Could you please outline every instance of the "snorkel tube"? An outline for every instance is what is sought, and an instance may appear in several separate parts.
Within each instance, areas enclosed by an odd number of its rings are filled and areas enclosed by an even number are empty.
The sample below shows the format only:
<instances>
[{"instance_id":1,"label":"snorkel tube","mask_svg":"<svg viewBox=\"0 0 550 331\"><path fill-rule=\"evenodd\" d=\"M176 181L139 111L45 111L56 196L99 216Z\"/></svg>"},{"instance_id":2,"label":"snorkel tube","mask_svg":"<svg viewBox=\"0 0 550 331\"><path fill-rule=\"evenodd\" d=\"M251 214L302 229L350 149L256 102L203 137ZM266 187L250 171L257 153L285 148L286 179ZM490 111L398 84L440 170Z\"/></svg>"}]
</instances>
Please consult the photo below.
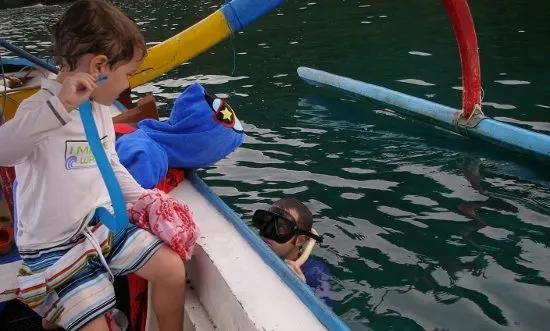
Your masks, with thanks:
<instances>
[{"instance_id":1,"label":"snorkel tube","mask_svg":"<svg viewBox=\"0 0 550 331\"><path fill-rule=\"evenodd\" d=\"M299 257L295 261L295 263L299 265L297 266L302 266L307 260L309 257L317 241L313 238L309 238L308 242L305 245ZM311 228L310 232L315 235L318 236L318 235L317 231L313 228Z\"/></svg>"},{"instance_id":2,"label":"snorkel tube","mask_svg":"<svg viewBox=\"0 0 550 331\"><path fill-rule=\"evenodd\" d=\"M121 189L101 143L95 122L92 115L92 106L90 101L88 100L79 107L81 120L82 120L86 138L101 174L104 182L109 194L114 211L114 218L106 208L100 206L96 210L96 215L101 221L108 228L113 232L117 232L126 228L129 224L128 216L125 203Z\"/></svg>"}]
</instances>

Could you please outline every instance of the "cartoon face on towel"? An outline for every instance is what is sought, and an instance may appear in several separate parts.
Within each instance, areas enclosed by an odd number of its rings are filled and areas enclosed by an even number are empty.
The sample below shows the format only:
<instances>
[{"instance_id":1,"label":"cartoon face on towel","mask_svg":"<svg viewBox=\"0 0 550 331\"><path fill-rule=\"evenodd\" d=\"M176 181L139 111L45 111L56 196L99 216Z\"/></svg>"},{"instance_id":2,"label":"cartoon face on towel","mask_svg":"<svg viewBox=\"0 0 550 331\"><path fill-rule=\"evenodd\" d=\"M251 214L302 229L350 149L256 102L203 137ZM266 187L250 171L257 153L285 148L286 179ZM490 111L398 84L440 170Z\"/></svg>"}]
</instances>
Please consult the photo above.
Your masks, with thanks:
<instances>
[{"instance_id":1,"label":"cartoon face on towel","mask_svg":"<svg viewBox=\"0 0 550 331\"><path fill-rule=\"evenodd\" d=\"M165 152L168 158L168 166L175 168L192 169L203 168L211 166L231 153L243 143L245 135L242 125L231 106L225 101L210 94L198 83L193 83L184 90L174 102L169 118L165 121L158 121L147 119L138 123L139 129L146 133L148 137L160 146Z\"/></svg>"},{"instance_id":2,"label":"cartoon face on towel","mask_svg":"<svg viewBox=\"0 0 550 331\"><path fill-rule=\"evenodd\" d=\"M228 104L222 99L214 97L208 93L205 93L205 98L207 102L211 107L214 114L214 120L228 128L230 128L238 132L243 132L243 128L232 107Z\"/></svg>"}]
</instances>

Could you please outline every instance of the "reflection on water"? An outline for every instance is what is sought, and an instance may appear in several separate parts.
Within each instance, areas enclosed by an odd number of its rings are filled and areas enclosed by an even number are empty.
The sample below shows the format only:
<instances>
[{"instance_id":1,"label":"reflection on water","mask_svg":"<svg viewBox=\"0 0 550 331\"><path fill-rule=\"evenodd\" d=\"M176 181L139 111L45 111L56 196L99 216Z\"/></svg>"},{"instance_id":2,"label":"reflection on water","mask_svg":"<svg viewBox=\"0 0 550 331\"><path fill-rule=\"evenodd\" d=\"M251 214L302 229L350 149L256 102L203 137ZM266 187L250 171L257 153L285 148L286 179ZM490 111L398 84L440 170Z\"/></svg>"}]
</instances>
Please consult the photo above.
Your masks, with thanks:
<instances>
[{"instance_id":1,"label":"reflection on water","mask_svg":"<svg viewBox=\"0 0 550 331\"><path fill-rule=\"evenodd\" d=\"M246 219L255 209L285 196L293 196L309 204L315 216L315 227L325 238L313 253L331 265L335 310L355 330L544 330L550 325L550 255L548 234L550 226L550 176L546 167L504 151L413 120L384 107L306 85L296 77L295 69L301 65L315 67L380 85L457 108L461 97L461 79L455 40L440 2L418 1L335 1L291 2L238 35L154 81L134 90L135 96L155 94L163 116L168 115L173 100L191 83L199 80L211 92L228 98L244 125L247 136L245 145L219 164L201 172L208 184ZM495 0L471 3L480 43L485 113L501 120L543 132L549 131L550 111L548 65L550 24L545 15L550 11L550 1L531 2L529 6L518 0L507 1L504 7ZM148 45L154 45L204 17L222 2L207 1L119 0L144 31ZM51 46L45 30L63 10L60 5L2 11L1 35L37 54L47 55Z\"/></svg>"},{"instance_id":2,"label":"reflection on water","mask_svg":"<svg viewBox=\"0 0 550 331\"><path fill-rule=\"evenodd\" d=\"M425 81L418 79L399 79L401 80L396 80L399 82L416 85L423 86L435 86L435 84L429 83Z\"/></svg>"},{"instance_id":3,"label":"reflection on water","mask_svg":"<svg viewBox=\"0 0 550 331\"><path fill-rule=\"evenodd\" d=\"M507 85L525 85L532 84L528 81L516 80L495 80L495 82L500 84Z\"/></svg>"},{"instance_id":4,"label":"reflection on water","mask_svg":"<svg viewBox=\"0 0 550 331\"><path fill-rule=\"evenodd\" d=\"M550 122L545 122L527 121L523 121L511 118L505 117L495 117L496 120L513 124L518 126L522 126L530 130L534 130L542 132L549 132L550 130Z\"/></svg>"}]
</instances>

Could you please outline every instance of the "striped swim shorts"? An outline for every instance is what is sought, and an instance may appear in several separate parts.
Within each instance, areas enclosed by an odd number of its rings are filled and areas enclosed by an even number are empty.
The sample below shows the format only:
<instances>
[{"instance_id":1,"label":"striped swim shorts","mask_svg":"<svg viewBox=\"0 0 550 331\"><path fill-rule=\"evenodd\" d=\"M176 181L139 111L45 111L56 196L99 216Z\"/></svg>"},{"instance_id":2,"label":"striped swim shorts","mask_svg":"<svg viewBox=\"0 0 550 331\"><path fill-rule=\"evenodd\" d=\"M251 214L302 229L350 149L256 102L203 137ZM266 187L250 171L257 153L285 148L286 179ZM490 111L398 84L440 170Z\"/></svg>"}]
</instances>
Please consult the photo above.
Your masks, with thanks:
<instances>
[{"instance_id":1,"label":"striped swim shorts","mask_svg":"<svg viewBox=\"0 0 550 331\"><path fill-rule=\"evenodd\" d=\"M80 329L95 319L115 309L115 293L113 285L113 276L123 275L137 271L146 263L161 246L161 241L148 232L131 225L123 231L113 233L100 222L87 228L84 233L71 243L37 251L20 251L23 262L18 278L20 287L19 299L41 316L63 328L68 331Z\"/></svg>"}]
</instances>

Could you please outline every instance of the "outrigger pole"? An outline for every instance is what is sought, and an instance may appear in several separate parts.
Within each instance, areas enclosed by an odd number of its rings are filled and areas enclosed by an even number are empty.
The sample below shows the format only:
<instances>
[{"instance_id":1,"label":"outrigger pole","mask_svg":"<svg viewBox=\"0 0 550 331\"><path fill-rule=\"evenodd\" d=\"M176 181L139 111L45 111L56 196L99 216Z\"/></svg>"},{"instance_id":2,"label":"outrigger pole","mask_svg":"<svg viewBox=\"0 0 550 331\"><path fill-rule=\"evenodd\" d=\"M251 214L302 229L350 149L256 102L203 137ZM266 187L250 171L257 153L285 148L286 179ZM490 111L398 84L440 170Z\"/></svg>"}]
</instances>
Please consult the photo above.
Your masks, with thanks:
<instances>
[{"instance_id":1,"label":"outrigger pole","mask_svg":"<svg viewBox=\"0 0 550 331\"><path fill-rule=\"evenodd\" d=\"M532 156L545 162L550 162L550 136L525 129L501 122L485 117L481 110L481 89L480 68L477 41L472 17L466 0L442 0L450 17L458 44L462 67L463 87L463 106L460 110L378 86L349 78L306 67L300 67L297 71L299 76L306 81L314 85L331 87L393 106L399 111L466 136L479 139L506 148Z\"/></svg>"}]
</instances>

